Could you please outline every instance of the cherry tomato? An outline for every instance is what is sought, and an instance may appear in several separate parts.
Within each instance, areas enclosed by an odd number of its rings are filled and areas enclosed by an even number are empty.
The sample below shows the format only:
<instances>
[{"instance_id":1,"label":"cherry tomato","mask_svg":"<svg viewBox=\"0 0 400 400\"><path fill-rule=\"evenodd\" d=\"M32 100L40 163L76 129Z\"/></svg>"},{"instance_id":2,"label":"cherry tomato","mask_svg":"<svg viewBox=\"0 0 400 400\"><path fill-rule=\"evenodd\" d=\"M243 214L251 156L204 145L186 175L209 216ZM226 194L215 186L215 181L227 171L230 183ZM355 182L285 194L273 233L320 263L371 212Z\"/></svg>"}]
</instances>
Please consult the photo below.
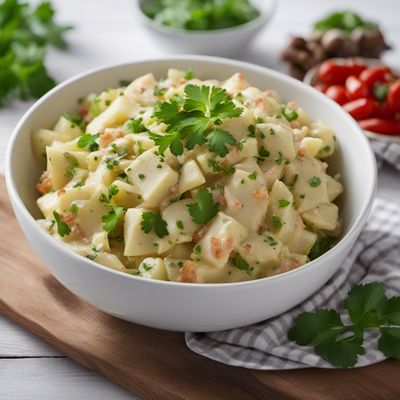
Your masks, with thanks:
<instances>
[{"instance_id":1,"label":"cherry tomato","mask_svg":"<svg viewBox=\"0 0 400 400\"><path fill-rule=\"evenodd\" d=\"M395 112L392 111L389 106L387 102L382 103L377 101L375 101L375 108L371 116L377 117L385 119L393 119L395 116Z\"/></svg>"},{"instance_id":2,"label":"cherry tomato","mask_svg":"<svg viewBox=\"0 0 400 400\"><path fill-rule=\"evenodd\" d=\"M392 72L390 68L386 66L380 66L378 67L377 67L366 69L359 74L359 79L363 82L371 89L376 82L386 82L389 76L390 77L392 73Z\"/></svg>"},{"instance_id":3,"label":"cherry tomato","mask_svg":"<svg viewBox=\"0 0 400 400\"><path fill-rule=\"evenodd\" d=\"M351 116L357 120L365 119L372 115L375 109L375 103L373 99L367 98L361 98L345 103L343 106L344 110L346 110Z\"/></svg>"},{"instance_id":4,"label":"cherry tomato","mask_svg":"<svg viewBox=\"0 0 400 400\"><path fill-rule=\"evenodd\" d=\"M337 84L343 84L350 75L354 75L358 76L362 70L366 68L365 66L358 64L354 63L346 64L337 64L329 60L327 60L322 63L318 69L317 75L319 80L330 85Z\"/></svg>"},{"instance_id":5,"label":"cherry tomato","mask_svg":"<svg viewBox=\"0 0 400 400\"><path fill-rule=\"evenodd\" d=\"M349 101L345 88L341 85L331 85L333 86L329 86L325 91L325 94L336 102L341 105Z\"/></svg>"},{"instance_id":6,"label":"cherry tomato","mask_svg":"<svg viewBox=\"0 0 400 400\"><path fill-rule=\"evenodd\" d=\"M369 118L371 119L366 119L359 121L359 124L362 129L368 130L374 132L391 135L400 135L400 121L388 119L374 118Z\"/></svg>"},{"instance_id":7,"label":"cherry tomato","mask_svg":"<svg viewBox=\"0 0 400 400\"><path fill-rule=\"evenodd\" d=\"M392 111L396 112L400 112L400 79L398 79L389 87L389 91L387 97L387 101L389 106Z\"/></svg>"},{"instance_id":8,"label":"cherry tomato","mask_svg":"<svg viewBox=\"0 0 400 400\"><path fill-rule=\"evenodd\" d=\"M347 95L350 100L354 100L366 97L368 96L369 92L368 86L363 82L355 76L352 75L347 78L345 84Z\"/></svg>"},{"instance_id":9,"label":"cherry tomato","mask_svg":"<svg viewBox=\"0 0 400 400\"><path fill-rule=\"evenodd\" d=\"M330 86L325 83L318 83L314 85L314 89L315 88L321 92L325 93L326 89Z\"/></svg>"}]
</instances>

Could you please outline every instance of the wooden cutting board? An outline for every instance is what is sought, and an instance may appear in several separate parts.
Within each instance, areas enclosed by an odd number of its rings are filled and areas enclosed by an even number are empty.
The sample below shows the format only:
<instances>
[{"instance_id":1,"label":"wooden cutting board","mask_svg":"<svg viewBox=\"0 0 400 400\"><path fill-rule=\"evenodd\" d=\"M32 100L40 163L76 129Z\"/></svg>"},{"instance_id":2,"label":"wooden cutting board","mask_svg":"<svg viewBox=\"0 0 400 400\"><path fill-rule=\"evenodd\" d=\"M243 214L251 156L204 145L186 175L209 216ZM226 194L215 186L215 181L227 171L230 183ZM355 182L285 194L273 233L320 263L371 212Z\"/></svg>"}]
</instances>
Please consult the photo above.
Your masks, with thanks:
<instances>
[{"instance_id":1,"label":"wooden cutting board","mask_svg":"<svg viewBox=\"0 0 400 400\"><path fill-rule=\"evenodd\" d=\"M183 334L152 329L122 321L97 310L68 291L43 267L30 248L18 226L9 202L3 177L0 177L0 313L16 322L24 328L43 339L58 350L79 363L101 374L145 399L291 399L324 400L333 399L400 400L400 362L390 360L373 366L350 370L332 370L310 369L287 371L257 371L227 366L200 356L190 351L185 345Z\"/></svg>"}]
</instances>

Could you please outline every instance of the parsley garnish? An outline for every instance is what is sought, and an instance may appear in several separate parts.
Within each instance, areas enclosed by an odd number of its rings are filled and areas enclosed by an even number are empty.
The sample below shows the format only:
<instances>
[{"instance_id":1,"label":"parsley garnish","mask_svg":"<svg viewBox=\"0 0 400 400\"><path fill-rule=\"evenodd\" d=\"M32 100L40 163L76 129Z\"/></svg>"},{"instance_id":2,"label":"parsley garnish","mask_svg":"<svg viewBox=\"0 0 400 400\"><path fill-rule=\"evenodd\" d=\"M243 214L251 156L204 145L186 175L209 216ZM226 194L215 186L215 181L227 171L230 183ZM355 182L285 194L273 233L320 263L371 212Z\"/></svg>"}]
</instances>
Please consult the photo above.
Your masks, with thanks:
<instances>
[{"instance_id":1,"label":"parsley garnish","mask_svg":"<svg viewBox=\"0 0 400 400\"><path fill-rule=\"evenodd\" d=\"M72 214L76 215L78 212L79 211L79 207L76 205L78 204L72 203L69 210Z\"/></svg>"},{"instance_id":2,"label":"parsley garnish","mask_svg":"<svg viewBox=\"0 0 400 400\"><path fill-rule=\"evenodd\" d=\"M167 89L168 88L156 87L154 89L154 95L157 96L162 97L166 93Z\"/></svg>"},{"instance_id":3,"label":"parsley garnish","mask_svg":"<svg viewBox=\"0 0 400 400\"><path fill-rule=\"evenodd\" d=\"M177 227L182 230L184 229L184 225L182 221L181 220L177 220L176 223Z\"/></svg>"},{"instance_id":4,"label":"parsley garnish","mask_svg":"<svg viewBox=\"0 0 400 400\"><path fill-rule=\"evenodd\" d=\"M75 125L79 127L83 130L85 129L85 124L83 118L79 115L68 112L65 112L61 115L70 122L71 122L71 124L75 126Z\"/></svg>"},{"instance_id":5,"label":"parsley garnish","mask_svg":"<svg viewBox=\"0 0 400 400\"><path fill-rule=\"evenodd\" d=\"M320 236L316 241L310 251L308 255L311 261L317 258L328 251L332 246L332 241L328 237Z\"/></svg>"},{"instance_id":6,"label":"parsley garnish","mask_svg":"<svg viewBox=\"0 0 400 400\"><path fill-rule=\"evenodd\" d=\"M215 159L211 158L210 157L207 161L208 165L212 168L213 172L219 173L223 173L225 175L229 175L234 173L235 171L235 167L231 165L230 165L226 167L222 167L220 163Z\"/></svg>"},{"instance_id":7,"label":"parsley garnish","mask_svg":"<svg viewBox=\"0 0 400 400\"><path fill-rule=\"evenodd\" d=\"M102 216L101 220L104 222L103 228L106 232L110 233L115 232L116 229L119 222L121 218L124 213L124 208L122 207L116 207L111 210L108 214Z\"/></svg>"},{"instance_id":8,"label":"parsley garnish","mask_svg":"<svg viewBox=\"0 0 400 400\"><path fill-rule=\"evenodd\" d=\"M163 154L168 147L175 156L183 154L184 148L191 150L197 145L208 143L209 150L223 158L228 152L227 145L232 145L236 144L236 140L230 133L217 128L223 119L237 117L242 113L242 109L236 107L225 90L221 88L205 86L187 85L185 88L185 96L183 104L179 104L177 100L172 98L170 102L160 103L156 109L154 116L167 125L166 135L161 135L153 133L148 134L159 148L160 154Z\"/></svg>"},{"instance_id":9,"label":"parsley garnish","mask_svg":"<svg viewBox=\"0 0 400 400\"><path fill-rule=\"evenodd\" d=\"M269 157L270 153L264 146L260 146L262 147L259 150L259 156L265 158Z\"/></svg>"},{"instance_id":10,"label":"parsley garnish","mask_svg":"<svg viewBox=\"0 0 400 400\"><path fill-rule=\"evenodd\" d=\"M148 212L143 212L142 214L141 227L142 231L148 234L153 230L159 238L163 238L165 236L169 234L167 227L167 222L161 218L160 213Z\"/></svg>"},{"instance_id":11,"label":"parsley garnish","mask_svg":"<svg viewBox=\"0 0 400 400\"><path fill-rule=\"evenodd\" d=\"M147 132L148 130L143 124L143 120L142 118L138 118L136 119L132 118L127 122L126 126L129 131L133 133L140 133Z\"/></svg>"},{"instance_id":12,"label":"parsley garnish","mask_svg":"<svg viewBox=\"0 0 400 400\"><path fill-rule=\"evenodd\" d=\"M206 188L201 188L195 193L195 198L196 202L191 204L187 205L189 212L194 222L204 225L211 221L218 212L218 204L214 202L212 195Z\"/></svg>"},{"instance_id":13,"label":"parsley garnish","mask_svg":"<svg viewBox=\"0 0 400 400\"><path fill-rule=\"evenodd\" d=\"M281 111L283 115L288 122L291 122L295 120L299 117L298 113L294 110L289 109L287 106L282 106Z\"/></svg>"},{"instance_id":14,"label":"parsley garnish","mask_svg":"<svg viewBox=\"0 0 400 400\"><path fill-rule=\"evenodd\" d=\"M248 263L243 259L239 253L234 257L233 261L233 265L240 270L241 270L248 274L249 276L251 273L251 269Z\"/></svg>"},{"instance_id":15,"label":"parsley garnish","mask_svg":"<svg viewBox=\"0 0 400 400\"><path fill-rule=\"evenodd\" d=\"M78 140L77 145L79 148L88 148L90 152L91 151L95 151L99 149L99 145L96 141L100 135L99 133L93 135L86 133L82 135L81 135Z\"/></svg>"},{"instance_id":16,"label":"parsley garnish","mask_svg":"<svg viewBox=\"0 0 400 400\"><path fill-rule=\"evenodd\" d=\"M184 77L184 79L189 80L193 79L194 73L193 69L188 69L185 74Z\"/></svg>"},{"instance_id":17,"label":"parsley garnish","mask_svg":"<svg viewBox=\"0 0 400 400\"><path fill-rule=\"evenodd\" d=\"M285 199L281 199L277 202L279 203L279 208L285 208L289 206L290 205L290 201L289 201Z\"/></svg>"},{"instance_id":18,"label":"parsley garnish","mask_svg":"<svg viewBox=\"0 0 400 400\"><path fill-rule=\"evenodd\" d=\"M253 171L252 173L248 175L248 178L252 180L256 180L257 176L257 171Z\"/></svg>"},{"instance_id":19,"label":"parsley garnish","mask_svg":"<svg viewBox=\"0 0 400 400\"><path fill-rule=\"evenodd\" d=\"M64 152L63 154L69 165L68 166L66 170L65 176L69 179L72 179L76 172L76 169L79 165L79 163L75 156L68 152Z\"/></svg>"},{"instance_id":20,"label":"parsley garnish","mask_svg":"<svg viewBox=\"0 0 400 400\"><path fill-rule=\"evenodd\" d=\"M272 223L274 227L276 230L280 230L281 229L283 224L280 217L276 215L273 215L272 218Z\"/></svg>"},{"instance_id":21,"label":"parsley garnish","mask_svg":"<svg viewBox=\"0 0 400 400\"><path fill-rule=\"evenodd\" d=\"M275 164L280 165L282 164L283 159L283 155L281 151L278 152L278 157L276 157L274 161L275 161Z\"/></svg>"},{"instance_id":22,"label":"parsley garnish","mask_svg":"<svg viewBox=\"0 0 400 400\"><path fill-rule=\"evenodd\" d=\"M319 177L313 176L309 181L309 185L312 187L318 187L321 183L321 181Z\"/></svg>"},{"instance_id":23,"label":"parsley garnish","mask_svg":"<svg viewBox=\"0 0 400 400\"><path fill-rule=\"evenodd\" d=\"M65 235L69 235L71 232L71 231L70 227L66 224L61 216L58 212L54 211L53 210L53 215L56 222L57 230L59 236L64 237Z\"/></svg>"},{"instance_id":24,"label":"parsley garnish","mask_svg":"<svg viewBox=\"0 0 400 400\"><path fill-rule=\"evenodd\" d=\"M111 184L113 185L110 185L108 189L108 193L109 199L110 199L115 196L119 193L119 188L115 184Z\"/></svg>"},{"instance_id":25,"label":"parsley garnish","mask_svg":"<svg viewBox=\"0 0 400 400\"><path fill-rule=\"evenodd\" d=\"M356 363L359 355L366 353L363 344L365 330L373 329L379 331L378 349L387 357L400 358L400 297L386 298L385 289L382 283L375 282L362 285L357 285L352 288L344 304L352 323L353 324L344 324L338 311L322 309L312 312L306 312L296 317L292 327L288 333L288 338L300 345L309 345L314 346L314 351L333 366L345 368L353 367Z\"/></svg>"}]
</instances>

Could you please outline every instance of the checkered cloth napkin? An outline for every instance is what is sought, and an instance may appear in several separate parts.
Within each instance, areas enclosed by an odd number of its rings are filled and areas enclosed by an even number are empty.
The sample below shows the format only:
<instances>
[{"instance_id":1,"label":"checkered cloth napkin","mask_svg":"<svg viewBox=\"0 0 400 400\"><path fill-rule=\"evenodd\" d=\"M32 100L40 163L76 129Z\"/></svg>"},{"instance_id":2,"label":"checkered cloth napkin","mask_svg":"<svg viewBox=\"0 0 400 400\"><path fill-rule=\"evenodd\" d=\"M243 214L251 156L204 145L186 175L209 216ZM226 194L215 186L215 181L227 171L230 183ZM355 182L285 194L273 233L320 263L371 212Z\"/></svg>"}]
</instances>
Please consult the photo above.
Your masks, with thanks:
<instances>
[{"instance_id":1,"label":"checkered cloth napkin","mask_svg":"<svg viewBox=\"0 0 400 400\"><path fill-rule=\"evenodd\" d=\"M343 302L351 288L356 284L378 281L384 283L388 297L400 294L400 198L397 204L376 199L368 222L350 253L336 273L324 287L301 304L287 312L269 320L250 326L224 331L208 333L186 333L186 342L189 348L200 355L231 365L262 370L293 369L310 367L333 368L330 364L314 353L312 347L302 347L288 340L287 333L295 317L304 312L320 308L336 309L340 312L343 320L349 321L343 309ZM366 366L384 360L385 356L376 348L377 338L373 332L366 332L364 345L366 353L359 357L356 367ZM372 143L379 162L387 161L400 170L400 145L377 142Z\"/></svg>"}]
</instances>

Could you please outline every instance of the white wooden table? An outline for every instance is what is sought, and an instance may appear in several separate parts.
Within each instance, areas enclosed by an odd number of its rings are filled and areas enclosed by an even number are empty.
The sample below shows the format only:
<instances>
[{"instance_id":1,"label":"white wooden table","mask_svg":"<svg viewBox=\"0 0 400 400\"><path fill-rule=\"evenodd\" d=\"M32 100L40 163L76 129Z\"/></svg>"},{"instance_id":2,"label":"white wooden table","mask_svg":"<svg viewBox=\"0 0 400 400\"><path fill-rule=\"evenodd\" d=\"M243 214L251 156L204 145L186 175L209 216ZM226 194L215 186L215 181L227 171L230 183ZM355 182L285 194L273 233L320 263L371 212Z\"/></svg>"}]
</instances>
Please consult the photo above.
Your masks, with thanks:
<instances>
[{"instance_id":1,"label":"white wooden table","mask_svg":"<svg viewBox=\"0 0 400 400\"><path fill-rule=\"evenodd\" d=\"M28 333L10 321L0 317L0 399L8 400L37 399L74 399L97 400L110 399L117 400L137 398L98 375L78 365ZM70 48L69 52L51 51L48 58L49 70L60 81L87 69L110 63L166 54L163 49L147 38L141 26L137 24L133 9L133 0L53 0L60 21L73 24L75 28L69 36ZM389 52L385 59L389 64L400 66L400 26L397 21L400 11L400 2L396 0L367 1L363 0L337 0L333 1L307 0L292 1L288 0L279 0L279 8L270 26L247 48L237 57L244 60L279 69L278 54L288 38L289 33L305 34L309 29L311 23L325 13L334 9L345 9L350 8L363 13L366 17L379 20L383 27L389 41L396 47L396 51ZM12 129L31 103L15 101L0 111L0 171L2 170L6 146ZM385 166L379 175L379 190L378 195L389 200L400 200L400 173Z\"/></svg>"}]
</instances>

